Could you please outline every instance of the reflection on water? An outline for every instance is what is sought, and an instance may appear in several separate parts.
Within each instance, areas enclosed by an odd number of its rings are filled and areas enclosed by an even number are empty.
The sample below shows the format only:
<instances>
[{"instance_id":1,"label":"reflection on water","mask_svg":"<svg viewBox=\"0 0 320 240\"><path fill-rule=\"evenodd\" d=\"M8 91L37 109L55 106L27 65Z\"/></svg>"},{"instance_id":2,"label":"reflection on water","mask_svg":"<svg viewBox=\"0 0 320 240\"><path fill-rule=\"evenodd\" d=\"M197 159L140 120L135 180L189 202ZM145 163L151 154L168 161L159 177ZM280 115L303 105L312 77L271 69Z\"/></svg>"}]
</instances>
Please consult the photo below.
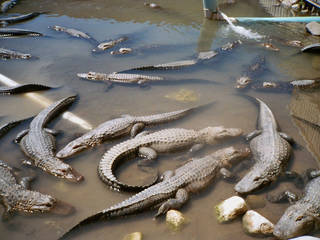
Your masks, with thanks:
<instances>
[{"instance_id":1,"label":"reflection on water","mask_svg":"<svg viewBox=\"0 0 320 240\"><path fill-rule=\"evenodd\" d=\"M175 110L209 102L216 101L211 107L184 119L167 124L166 127L202 128L208 126L223 125L227 127L240 127L247 133L255 129L257 114L256 106L237 94L234 84L235 78L243 71L243 67L259 54L266 56L268 70L259 78L271 81L286 81L302 78L316 78L319 74L319 68L312 67L312 54L297 54L297 49L279 44L280 52L266 51L254 42L246 41L238 48L222 56L218 56L197 66L178 70L152 72L147 70L144 74L158 74L164 77L179 79L190 79L194 81L152 85L149 90L137 87L117 86L106 92L105 84L79 80L75 73L94 71L108 73L130 69L137 66L151 65L188 59L197 56L197 52L220 48L223 44L239 39L238 34L232 33L225 34L225 23L207 21L203 19L201 1L195 0L162 1L158 3L163 9L152 9L144 7L143 1L80 0L34 1L20 1L10 12L23 13L34 11L51 11L46 15L42 15L31 21L17 24L13 27L30 29L44 33L47 37L37 38L24 38L0 40L1 47L27 52L40 58L26 61L0 61L0 72L20 83L38 83L63 87L56 90L44 91L42 95L54 101L71 94L79 94L79 101L68 110L95 125L123 114L142 115ZM96 168L104 152L120 140L110 144L106 144L80 154L66 161L83 174L86 180L78 185L59 180L37 170L38 177L32 188L51 195L74 206L76 211L73 215L64 217L51 214L28 216L17 214L8 223L0 222L1 239L54 239L79 221L95 212L112 205L130 196L130 194L113 192L98 179ZM226 240L236 237L240 240L254 239L243 232L240 219L225 225L218 224L212 211L213 206L234 194L233 184L218 181L205 192L192 198L182 210L191 221L181 232L174 234L168 230L163 220L152 221L154 211L114 222L97 224L78 235L78 239L120 239L129 232L142 231L146 239L208 239L214 237L220 240ZM300 145L305 146L304 141L290 118L288 106L291 97L286 94L258 93L250 90L249 94L262 99L271 107L283 132L291 135ZM129 35L129 41L104 53L93 55L91 51L93 47L90 43L48 29L52 24L78 29L91 35L100 42L123 35ZM12 96L1 96L0 116L9 116L4 120L17 119L36 114L42 109L38 104L28 100L24 94ZM263 35L271 35L290 40L301 39L308 41L309 37L305 35L304 25L276 24L249 24L249 28ZM26 170L21 164L21 160L25 158L17 146L11 142L16 134L28 126L23 124L1 139L0 152L1 158L12 166ZM57 150L86 131L85 130L59 117L47 126L65 132L57 137ZM253 0L245 0L221 10L231 16L265 16L268 14ZM317 167L317 163L306 148L294 152L294 156L289 169L300 172L309 167ZM267 203L259 212L275 223L287 205ZM182 162L169 155L160 157L156 165L160 172L177 167ZM127 181L141 180L138 168L133 164L121 170L120 177ZM130 54L122 56L114 56L108 53L121 47L148 49L138 54ZM173 93L180 93L182 88L195 94L194 102L182 101L174 95L168 98ZM160 46L158 50L148 48L152 43ZM198 79L215 82L217 84L205 84ZM263 198L267 191L263 191L257 194ZM239 177L245 174L245 170L238 173ZM216 147L203 152L212 152ZM164 126L153 128L159 130Z\"/></svg>"}]
</instances>

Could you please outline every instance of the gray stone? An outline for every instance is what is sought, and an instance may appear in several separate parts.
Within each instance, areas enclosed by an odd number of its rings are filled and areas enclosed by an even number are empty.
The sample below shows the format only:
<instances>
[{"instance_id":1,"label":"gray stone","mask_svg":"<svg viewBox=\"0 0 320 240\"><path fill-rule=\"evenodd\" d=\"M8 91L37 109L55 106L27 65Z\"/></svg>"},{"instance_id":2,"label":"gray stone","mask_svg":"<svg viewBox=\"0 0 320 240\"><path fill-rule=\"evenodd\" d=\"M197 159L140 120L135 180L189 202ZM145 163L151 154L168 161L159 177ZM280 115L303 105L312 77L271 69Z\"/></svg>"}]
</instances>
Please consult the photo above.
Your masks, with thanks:
<instances>
[{"instance_id":1,"label":"gray stone","mask_svg":"<svg viewBox=\"0 0 320 240\"><path fill-rule=\"evenodd\" d=\"M306 27L307 31L311 33L313 35L318 35L316 36L320 35L320 24L316 22L311 22L307 24Z\"/></svg>"}]
</instances>

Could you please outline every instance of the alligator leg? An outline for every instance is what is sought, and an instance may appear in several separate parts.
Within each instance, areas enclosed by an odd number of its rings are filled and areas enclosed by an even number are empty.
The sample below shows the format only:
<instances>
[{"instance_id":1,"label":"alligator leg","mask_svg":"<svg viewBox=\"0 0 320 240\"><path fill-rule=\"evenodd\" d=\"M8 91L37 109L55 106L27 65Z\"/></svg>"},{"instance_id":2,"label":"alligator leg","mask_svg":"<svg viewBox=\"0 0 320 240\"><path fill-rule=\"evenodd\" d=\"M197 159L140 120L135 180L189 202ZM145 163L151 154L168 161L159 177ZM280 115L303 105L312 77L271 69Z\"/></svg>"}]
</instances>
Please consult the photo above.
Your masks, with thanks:
<instances>
[{"instance_id":1,"label":"alligator leg","mask_svg":"<svg viewBox=\"0 0 320 240\"><path fill-rule=\"evenodd\" d=\"M60 131L52 129L46 128L44 128L45 131L50 134L54 136L57 136L60 132Z\"/></svg>"},{"instance_id":2,"label":"alligator leg","mask_svg":"<svg viewBox=\"0 0 320 240\"><path fill-rule=\"evenodd\" d=\"M133 128L132 126L130 133L132 139L134 137L145 128L145 124L143 123L137 123L133 125Z\"/></svg>"},{"instance_id":3,"label":"alligator leg","mask_svg":"<svg viewBox=\"0 0 320 240\"><path fill-rule=\"evenodd\" d=\"M176 192L175 198L171 198L164 202L160 207L155 217L157 217L161 215L166 213L168 210L173 209L178 209L186 203L189 198L189 194L188 193L185 189L181 188Z\"/></svg>"},{"instance_id":4,"label":"alligator leg","mask_svg":"<svg viewBox=\"0 0 320 240\"><path fill-rule=\"evenodd\" d=\"M261 134L262 132L262 130L254 130L254 131L246 135L246 137L245 137L247 141L249 141L255 137Z\"/></svg>"},{"instance_id":5,"label":"alligator leg","mask_svg":"<svg viewBox=\"0 0 320 240\"><path fill-rule=\"evenodd\" d=\"M281 132L279 134L280 136L291 144L295 144L295 142L293 138L285 133Z\"/></svg>"},{"instance_id":6,"label":"alligator leg","mask_svg":"<svg viewBox=\"0 0 320 240\"><path fill-rule=\"evenodd\" d=\"M139 160L138 165L138 166L142 166L146 165L146 164L151 162L157 158L157 153L154 149L147 147L140 147L139 150L139 156L144 158L145 159Z\"/></svg>"},{"instance_id":7,"label":"alligator leg","mask_svg":"<svg viewBox=\"0 0 320 240\"><path fill-rule=\"evenodd\" d=\"M143 131L137 134L135 137L139 137L147 135L151 133L152 133L152 131L146 130L147 131Z\"/></svg>"},{"instance_id":8,"label":"alligator leg","mask_svg":"<svg viewBox=\"0 0 320 240\"><path fill-rule=\"evenodd\" d=\"M164 172L163 173L160 177L160 181L165 181L167 179L171 178L174 174L174 172L170 170L168 170Z\"/></svg>"},{"instance_id":9,"label":"alligator leg","mask_svg":"<svg viewBox=\"0 0 320 240\"><path fill-rule=\"evenodd\" d=\"M27 176L29 177L24 177L20 180L19 184L25 188L26 189L30 189L30 185L31 181L32 181L37 177L33 176Z\"/></svg>"},{"instance_id":10,"label":"alligator leg","mask_svg":"<svg viewBox=\"0 0 320 240\"><path fill-rule=\"evenodd\" d=\"M282 174L285 178L286 178L290 180L293 180L294 185L298 188L303 188L305 184L304 185L304 180L303 176L302 176L296 172L292 171L287 171Z\"/></svg>"},{"instance_id":11,"label":"alligator leg","mask_svg":"<svg viewBox=\"0 0 320 240\"><path fill-rule=\"evenodd\" d=\"M18 134L15 139L15 141L14 139L15 143L20 143L20 142L24 136L28 134L29 130L30 129L26 129L24 130L19 133Z\"/></svg>"},{"instance_id":12,"label":"alligator leg","mask_svg":"<svg viewBox=\"0 0 320 240\"><path fill-rule=\"evenodd\" d=\"M10 206L4 198L2 201L2 202L5 208L5 210L2 215L2 220L4 221L8 221L11 217L12 208Z\"/></svg>"},{"instance_id":13,"label":"alligator leg","mask_svg":"<svg viewBox=\"0 0 320 240\"><path fill-rule=\"evenodd\" d=\"M272 196L269 194L268 193L266 197L269 202L275 203L282 202L288 200L290 204L291 204L299 199L299 198L296 194L289 191L285 191L275 196Z\"/></svg>"},{"instance_id":14,"label":"alligator leg","mask_svg":"<svg viewBox=\"0 0 320 240\"><path fill-rule=\"evenodd\" d=\"M222 175L224 179L229 180L227 181L237 182L238 179L237 178L234 174L227 169L225 168L221 168L220 170L220 174Z\"/></svg>"},{"instance_id":15,"label":"alligator leg","mask_svg":"<svg viewBox=\"0 0 320 240\"><path fill-rule=\"evenodd\" d=\"M320 170L312 169L307 169L305 174L308 179L309 180L310 180L319 176L320 176Z\"/></svg>"}]
</instances>

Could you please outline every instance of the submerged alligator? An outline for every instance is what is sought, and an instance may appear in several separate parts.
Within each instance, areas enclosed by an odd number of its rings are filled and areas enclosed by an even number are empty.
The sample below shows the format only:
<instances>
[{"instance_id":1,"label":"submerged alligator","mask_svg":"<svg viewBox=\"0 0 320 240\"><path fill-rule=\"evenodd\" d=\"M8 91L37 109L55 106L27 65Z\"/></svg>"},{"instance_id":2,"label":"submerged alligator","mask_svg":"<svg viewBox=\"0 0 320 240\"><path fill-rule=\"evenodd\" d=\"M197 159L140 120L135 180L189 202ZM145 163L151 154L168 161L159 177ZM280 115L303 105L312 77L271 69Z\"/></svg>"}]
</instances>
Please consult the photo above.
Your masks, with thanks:
<instances>
[{"instance_id":1,"label":"submerged alligator","mask_svg":"<svg viewBox=\"0 0 320 240\"><path fill-rule=\"evenodd\" d=\"M24 37L32 37L43 36L43 34L41 33L28 30L24 29L10 28L0 28L0 38L7 38Z\"/></svg>"},{"instance_id":2,"label":"submerged alligator","mask_svg":"<svg viewBox=\"0 0 320 240\"><path fill-rule=\"evenodd\" d=\"M25 14L17 16L7 17L0 18L0 24L4 25L2 26L7 26L9 24L13 24L29 20L34 18L43 13L41 12L33 12L31 13Z\"/></svg>"},{"instance_id":3,"label":"submerged alligator","mask_svg":"<svg viewBox=\"0 0 320 240\"><path fill-rule=\"evenodd\" d=\"M33 56L31 54L27 54L12 50L1 48L0 49L0 57L3 59L29 59Z\"/></svg>"},{"instance_id":4,"label":"submerged alligator","mask_svg":"<svg viewBox=\"0 0 320 240\"><path fill-rule=\"evenodd\" d=\"M303 235L311 232L315 230L319 229L320 223L320 177L318 176L310 181L306 186L303 197L292 205L287 208L287 209L275 226L273 234L280 239L287 239Z\"/></svg>"},{"instance_id":5,"label":"submerged alligator","mask_svg":"<svg viewBox=\"0 0 320 240\"><path fill-rule=\"evenodd\" d=\"M211 182L213 182L219 173L224 173L227 171L221 171L221 169L225 168L247 157L250 153L249 149L239 150L232 147L228 147L217 151L214 153L202 158L189 161L174 171L167 171L163 173L162 181L111 207L103 210L83 220L68 231L59 239L62 239L68 237L75 231L83 226L94 223L99 221L116 219L122 217L130 215L150 209L160 205L160 207L156 216L159 216L166 213L168 210L181 208L189 199L189 194L195 193L209 186Z\"/></svg>"},{"instance_id":6,"label":"submerged alligator","mask_svg":"<svg viewBox=\"0 0 320 240\"><path fill-rule=\"evenodd\" d=\"M28 190L29 182L33 179L29 177L22 178L18 184L12 172L12 168L0 160L0 197L2 202L6 209L3 215L3 218L7 218L10 213L14 211L19 211L31 213L36 212L46 212L51 210L55 205L56 199L47 194L43 194L39 192Z\"/></svg>"},{"instance_id":7,"label":"submerged alligator","mask_svg":"<svg viewBox=\"0 0 320 240\"><path fill-rule=\"evenodd\" d=\"M29 160L25 160L24 163L30 165L36 166L49 173L53 175L58 177L67 179L71 181L79 181L84 178L76 172L71 166L63 162L55 156L55 144L53 135L57 133L53 130L49 129L45 129L44 127L54 116L58 114L64 109L75 101L76 97L72 96L60 100L52 104L48 107L40 112L30 123L30 128L21 132L16 138L16 142L19 143L22 150L29 158Z\"/></svg>"},{"instance_id":8,"label":"submerged alligator","mask_svg":"<svg viewBox=\"0 0 320 240\"><path fill-rule=\"evenodd\" d=\"M100 178L112 188L117 190L136 191L141 190L153 184L154 182L148 185L140 186L129 185L121 182L115 176L113 172L115 167L119 166L119 162L125 158L129 158L131 159L139 155L145 158L145 160L150 161L156 159L158 153L162 153L176 151L193 147L192 150L198 148L202 145L207 144L215 144L232 137L236 137L242 135L242 130L237 128L226 128L222 126L216 127L209 127L199 130L191 130L179 128L175 128L162 130L152 133L148 133L144 132L139 134L135 138L125 141L114 146L103 155L98 167L98 171Z\"/></svg>"},{"instance_id":9,"label":"submerged alligator","mask_svg":"<svg viewBox=\"0 0 320 240\"><path fill-rule=\"evenodd\" d=\"M90 147L93 147L105 141L109 140L126 135L130 133L131 137L134 137L147 126L160 124L165 123L181 118L194 110L196 108L188 108L186 109L178 110L176 111L157 114L145 116L138 116L124 115L120 118L113 119L105 122L101 124L97 127L78 138L74 140L68 144L55 155L59 158L65 158L70 156Z\"/></svg>"},{"instance_id":10,"label":"submerged alligator","mask_svg":"<svg viewBox=\"0 0 320 240\"><path fill-rule=\"evenodd\" d=\"M118 44L127 40L129 38L127 37L120 37L120 38L113 40L105 42L100 43L97 47L92 50L92 52L95 52L104 51L113 47Z\"/></svg>"},{"instance_id":11,"label":"submerged alligator","mask_svg":"<svg viewBox=\"0 0 320 240\"><path fill-rule=\"evenodd\" d=\"M22 84L20 85L8 87L0 87L0 95L3 94L15 94L31 92L38 91L47 90L53 88L48 86L39 84Z\"/></svg>"},{"instance_id":12,"label":"submerged alligator","mask_svg":"<svg viewBox=\"0 0 320 240\"><path fill-rule=\"evenodd\" d=\"M260 107L258 126L260 130L256 130L249 134L247 137L250 142L250 147L255 163L253 167L249 171L234 187L235 191L242 194L250 193L276 180L279 175L283 173L290 158L291 150L290 144L287 142L292 142L292 139L284 133L278 131L278 127L274 116L271 110L264 102L257 98L256 99Z\"/></svg>"}]
</instances>

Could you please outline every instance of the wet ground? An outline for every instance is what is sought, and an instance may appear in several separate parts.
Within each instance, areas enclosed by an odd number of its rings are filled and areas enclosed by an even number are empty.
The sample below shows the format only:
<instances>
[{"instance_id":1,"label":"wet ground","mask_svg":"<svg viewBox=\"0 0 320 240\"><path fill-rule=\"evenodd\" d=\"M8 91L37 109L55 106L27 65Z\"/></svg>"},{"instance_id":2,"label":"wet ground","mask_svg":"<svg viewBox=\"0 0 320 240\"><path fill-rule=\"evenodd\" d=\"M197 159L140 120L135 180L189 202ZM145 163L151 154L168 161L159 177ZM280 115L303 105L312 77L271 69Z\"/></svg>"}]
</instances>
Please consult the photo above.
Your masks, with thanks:
<instances>
[{"instance_id":1,"label":"wet ground","mask_svg":"<svg viewBox=\"0 0 320 240\"><path fill-rule=\"evenodd\" d=\"M22 1L8 13L25 13L35 11L48 11L49 13L27 22L14 25L14 27L28 29L44 33L46 37L11 39L0 39L0 46L32 54L38 59L27 60L0 61L0 72L20 83L42 83L61 88L40 93L54 101L71 94L78 94L79 99L69 110L95 126L100 123L123 114L134 114L139 115L170 111L215 101L213 105L186 118L166 125L168 127L203 128L207 126L223 125L229 127L241 127L246 133L255 130L258 108L234 88L235 82L253 58L260 54L266 56L267 69L257 80L286 81L319 77L320 56L312 54L299 54L298 49L275 43L281 52L273 52L260 47L258 41L239 38L225 23L205 20L202 16L202 2L193 0L159 1L162 9L151 9L144 6L142 1L104 1L100 0L90 1L81 0L55 1L40 0L36 1ZM129 194L114 192L99 180L96 169L102 155L112 144L108 143L65 160L85 176L85 181L78 184L70 183L55 178L35 168L38 177L32 188L50 194L74 206L74 214L64 217L51 214L31 215L16 214L10 221L0 223L1 239L55 239L76 223L95 212L108 207L126 198ZM243 232L240 220L221 225L216 222L213 208L218 202L234 195L233 184L219 181L204 192L192 198L182 211L189 220L189 224L178 233L170 232L163 219L153 221L153 211L112 222L92 225L79 234L76 239L121 239L127 233L141 231L146 239L213 239L226 240L231 238L244 239L255 239ZM165 84L151 85L150 89L117 85L107 92L105 84L77 79L76 73L94 71L106 73L125 70L137 66L156 64L187 59L197 56L198 52L215 49L228 42L240 39L244 44L228 54L194 67L172 71L144 72L178 80ZM268 104L274 113L282 131L292 136L301 147L295 150L288 169L301 172L308 168L318 168L319 150L316 146L307 148L308 137L300 135L307 131L316 133L319 129L304 129L290 117L291 94L267 93L248 91L247 94L261 98ZM131 54L120 56L111 56L108 51L94 56L90 51L95 47L85 40L72 38L65 34L47 28L53 24L78 29L92 35L98 42L124 35L129 36L129 41L121 46L138 49ZM302 40L305 44L318 40L306 34L303 24L260 24L243 25L262 35L289 40ZM8 116L5 120L21 118L37 114L42 107L24 95L12 96L1 96L0 116ZM12 143L14 136L29 124L22 124L2 139L0 149L1 159L27 173L29 169L20 165L24 157L18 146ZM231 16L270 16L256 1L243 0L234 5L223 5L224 12ZM57 137L57 150L86 130L59 117L48 125L65 133ZM139 183L147 179L148 175L142 172L133 163L127 165L118 173L123 181ZM273 222L277 221L288 204L271 204L266 202L265 206L256 210ZM160 156L156 166L162 172L176 167L182 162L174 159L175 155ZM256 194L264 198L267 192L290 188L297 191L289 181L279 184L275 184ZM174 98L178 92L188 94L182 102ZM246 171L236 167L239 176L243 176ZM319 96L319 90L308 94ZM215 151L215 146L202 153ZM314 151L313 156L308 149Z\"/></svg>"}]
</instances>

